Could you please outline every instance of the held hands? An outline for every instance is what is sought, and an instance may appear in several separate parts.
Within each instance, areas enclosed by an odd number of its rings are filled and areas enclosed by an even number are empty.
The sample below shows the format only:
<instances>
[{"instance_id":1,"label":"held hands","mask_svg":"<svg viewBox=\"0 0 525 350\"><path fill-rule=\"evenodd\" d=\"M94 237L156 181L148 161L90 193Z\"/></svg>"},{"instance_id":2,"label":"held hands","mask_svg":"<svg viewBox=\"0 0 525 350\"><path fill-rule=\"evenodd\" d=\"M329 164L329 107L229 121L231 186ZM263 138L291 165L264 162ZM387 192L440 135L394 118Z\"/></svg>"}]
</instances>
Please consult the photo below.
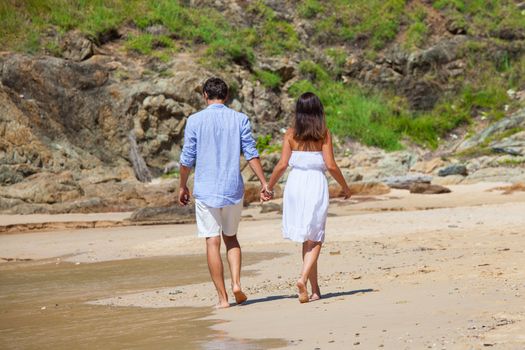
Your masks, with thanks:
<instances>
[{"instance_id":1,"label":"held hands","mask_svg":"<svg viewBox=\"0 0 525 350\"><path fill-rule=\"evenodd\" d=\"M274 192L270 190L269 191L268 185L265 184L261 189L260 194L260 198L261 202L269 201L269 200L273 199L274 195Z\"/></svg>"},{"instance_id":2,"label":"held hands","mask_svg":"<svg viewBox=\"0 0 525 350\"><path fill-rule=\"evenodd\" d=\"M190 201L190 193L188 188L186 187L181 187L179 190L179 192L178 201L181 206L186 206Z\"/></svg>"}]
</instances>

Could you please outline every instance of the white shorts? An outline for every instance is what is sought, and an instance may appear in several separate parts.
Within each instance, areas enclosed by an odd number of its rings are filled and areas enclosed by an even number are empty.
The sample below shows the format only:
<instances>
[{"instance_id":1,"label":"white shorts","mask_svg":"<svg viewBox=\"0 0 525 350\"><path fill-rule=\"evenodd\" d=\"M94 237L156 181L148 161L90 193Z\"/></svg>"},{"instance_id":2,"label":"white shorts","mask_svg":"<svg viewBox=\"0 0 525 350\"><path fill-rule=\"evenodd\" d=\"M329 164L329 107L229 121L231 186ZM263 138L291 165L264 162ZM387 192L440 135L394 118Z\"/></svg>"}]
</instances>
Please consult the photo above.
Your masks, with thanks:
<instances>
[{"instance_id":1,"label":"white shorts","mask_svg":"<svg viewBox=\"0 0 525 350\"><path fill-rule=\"evenodd\" d=\"M222 208L214 208L208 206L195 198L196 214L196 218L198 233L198 237L214 237L219 236L222 232L227 236L233 236L237 234L243 206L243 199L238 204L224 207Z\"/></svg>"}]
</instances>

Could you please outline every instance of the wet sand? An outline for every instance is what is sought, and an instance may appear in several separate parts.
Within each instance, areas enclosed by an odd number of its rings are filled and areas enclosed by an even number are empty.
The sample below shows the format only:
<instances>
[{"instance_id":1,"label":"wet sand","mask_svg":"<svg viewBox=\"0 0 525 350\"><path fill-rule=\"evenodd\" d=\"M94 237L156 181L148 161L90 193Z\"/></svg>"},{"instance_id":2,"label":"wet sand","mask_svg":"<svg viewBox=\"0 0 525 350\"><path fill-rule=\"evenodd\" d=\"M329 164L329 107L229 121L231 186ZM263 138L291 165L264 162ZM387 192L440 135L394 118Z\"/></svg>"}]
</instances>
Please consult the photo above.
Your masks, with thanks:
<instances>
[{"instance_id":1,"label":"wet sand","mask_svg":"<svg viewBox=\"0 0 525 350\"><path fill-rule=\"evenodd\" d=\"M59 258L37 261L0 264L0 349L165 349L169 348L184 349L246 348L261 349L271 348L282 345L285 341L273 340L253 341L231 338L221 331L211 331L210 327L220 321L202 318L211 315L212 309L208 307L173 307L160 309L129 307L96 306L88 304L89 300L144 290L157 290L169 286L167 294L173 301L180 296L177 287L188 283L203 282L208 279L207 266L202 256L176 256L121 260L82 264L66 262ZM245 259L247 265L273 256L266 254L248 254Z\"/></svg>"},{"instance_id":2,"label":"wet sand","mask_svg":"<svg viewBox=\"0 0 525 350\"><path fill-rule=\"evenodd\" d=\"M66 320L56 330L45 323L45 316L54 303L43 304L43 300L61 300L52 319L59 318L61 305L72 298L73 332L80 332L86 343L96 334L109 344L118 337L132 348L164 348L177 338L178 348L241 349L279 347L301 349L426 349L521 349L525 348L525 209L525 192L503 195L501 191L487 191L502 184L451 186L453 193L442 195L412 195L405 191L394 191L384 196L356 198L352 201L332 201L327 227L327 239L322 251L319 269L323 300L301 305L296 298L295 282L300 268L300 245L281 240L280 217L277 213L260 214L256 206L244 210L244 215L252 215L253 221L242 221L239 238L247 258L243 286L250 299L245 305L224 310L211 311L215 297L205 264L204 243L194 237L195 225L174 225L108 228L0 235L0 258L16 259L50 259L46 269L51 269L59 255L72 276L72 270L86 268L86 274L71 294L68 282L48 272L49 288L38 279L41 260L25 262L5 262L0 264L0 279L11 278L9 293L4 292L4 284L0 283L3 316L0 327L0 345L13 343L14 338L23 337L27 348L39 348L48 334L71 341ZM36 333L22 323L34 318L40 322ZM118 266L117 273L104 272L106 264ZM32 301L31 290L42 289L42 296ZM179 267L179 258L185 274L170 274ZM152 263L153 269L147 265L156 259L167 259L164 264ZM94 320L101 317L108 320L104 327ZM185 330L180 335L169 333L172 328ZM82 333L83 324L95 331ZM138 320L145 323L144 330L139 329ZM144 268L132 267L144 261ZM166 271L157 268L167 264Z\"/></svg>"}]
</instances>

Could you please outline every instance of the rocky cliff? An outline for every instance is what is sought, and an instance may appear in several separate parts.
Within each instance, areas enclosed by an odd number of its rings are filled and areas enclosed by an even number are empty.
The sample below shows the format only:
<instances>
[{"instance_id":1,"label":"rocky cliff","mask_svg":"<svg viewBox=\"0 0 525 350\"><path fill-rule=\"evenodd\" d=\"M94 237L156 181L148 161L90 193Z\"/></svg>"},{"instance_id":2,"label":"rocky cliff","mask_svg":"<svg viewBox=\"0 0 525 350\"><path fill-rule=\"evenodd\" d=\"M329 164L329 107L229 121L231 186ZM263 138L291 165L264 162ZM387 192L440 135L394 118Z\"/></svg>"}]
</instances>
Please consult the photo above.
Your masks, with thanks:
<instances>
[{"instance_id":1,"label":"rocky cliff","mask_svg":"<svg viewBox=\"0 0 525 350\"><path fill-rule=\"evenodd\" d=\"M4 33L5 51L0 53L0 211L12 213L116 211L173 204L176 184L176 161L179 157L186 117L203 107L200 88L203 81L214 74L224 77L232 87L230 106L249 115L264 156L265 171L269 172L276 161L280 131L287 126L292 115L294 97L305 89L315 89L327 103L329 123L337 137L338 158L348 180L361 183L396 182L393 178L413 173L434 175L436 182L444 184L474 181L525 181L525 164L525 77L525 25L504 24L485 32L464 19L473 14L429 1L389 1L375 9L397 16L386 20L396 24L391 35L376 37L380 22L365 28L368 19L356 17L353 22L337 14L341 2L332 1L323 8L318 1L296 2L258 1L251 4L241 1L203 1L180 2L177 8L195 28L206 29L209 23L194 14L205 11L222 36L214 39L178 27L159 16L157 20L139 21L149 17L148 11L131 19L118 21L96 34L70 24L68 31L53 22L40 32L41 47L34 53L16 49L10 36L16 31ZM377 104L367 112L364 131L354 133L356 118L339 115L352 114L337 97L356 96L360 97L348 104L349 109L372 99ZM389 129L393 153L369 145L382 146L381 135L365 138L381 128ZM411 27L420 22L426 27L423 40L413 44ZM137 161L147 165L148 176L140 174ZM520 10L523 4L508 3L502 6ZM481 89L487 81L505 85ZM333 20L334 28L324 26L327 18ZM3 11L24 11L7 6ZM244 170L245 179L251 180L249 172ZM145 46L137 38L147 39ZM351 25L361 24L358 31ZM467 170L458 171L458 164ZM50 51L53 41L57 48Z\"/></svg>"}]
</instances>

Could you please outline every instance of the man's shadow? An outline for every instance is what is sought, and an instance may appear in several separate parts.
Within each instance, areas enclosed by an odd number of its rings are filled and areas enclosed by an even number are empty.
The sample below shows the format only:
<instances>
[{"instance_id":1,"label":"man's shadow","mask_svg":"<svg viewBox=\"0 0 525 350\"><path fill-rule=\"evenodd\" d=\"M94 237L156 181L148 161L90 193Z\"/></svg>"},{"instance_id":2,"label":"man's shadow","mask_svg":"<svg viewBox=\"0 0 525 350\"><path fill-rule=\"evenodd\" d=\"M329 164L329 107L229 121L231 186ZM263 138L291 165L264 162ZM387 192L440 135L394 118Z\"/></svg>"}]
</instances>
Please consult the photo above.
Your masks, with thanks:
<instances>
[{"instance_id":1,"label":"man's shadow","mask_svg":"<svg viewBox=\"0 0 525 350\"><path fill-rule=\"evenodd\" d=\"M275 296L270 296L262 298L253 299L249 299L241 305L244 306L264 302L268 302L277 300L288 299L293 299L297 298L297 295L279 295ZM333 292L327 293L322 295L322 300L338 297L354 295L353 294L374 292L376 290L368 288L369 289L362 289L350 291L338 292Z\"/></svg>"}]
</instances>

